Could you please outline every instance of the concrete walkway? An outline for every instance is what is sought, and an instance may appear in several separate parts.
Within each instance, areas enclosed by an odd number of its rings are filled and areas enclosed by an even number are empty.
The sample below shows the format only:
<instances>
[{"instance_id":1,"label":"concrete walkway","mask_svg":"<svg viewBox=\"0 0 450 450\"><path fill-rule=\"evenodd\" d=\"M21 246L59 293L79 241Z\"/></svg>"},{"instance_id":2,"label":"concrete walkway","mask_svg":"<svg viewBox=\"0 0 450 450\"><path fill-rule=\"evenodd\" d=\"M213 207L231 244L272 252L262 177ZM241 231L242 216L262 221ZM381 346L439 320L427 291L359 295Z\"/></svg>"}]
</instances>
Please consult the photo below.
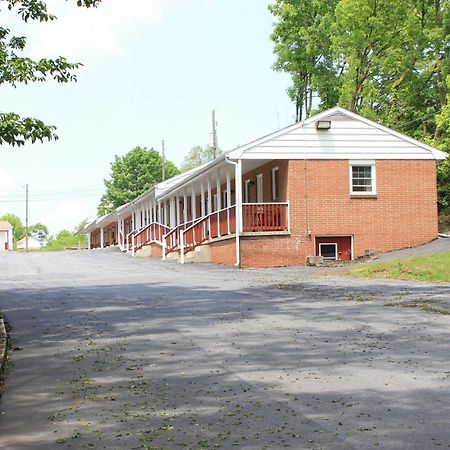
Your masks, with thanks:
<instances>
[{"instance_id":1,"label":"concrete walkway","mask_svg":"<svg viewBox=\"0 0 450 450\"><path fill-rule=\"evenodd\" d=\"M12 327L13 359L0 405L0 448L9 450L80 449L235 449L418 449L450 448L450 314L450 286L379 280L371 281L332 276L317 268L296 268L273 270L238 270L210 265L181 265L150 259L134 259L113 250L49 254L9 255L0 257L0 309Z\"/></svg>"}]
</instances>

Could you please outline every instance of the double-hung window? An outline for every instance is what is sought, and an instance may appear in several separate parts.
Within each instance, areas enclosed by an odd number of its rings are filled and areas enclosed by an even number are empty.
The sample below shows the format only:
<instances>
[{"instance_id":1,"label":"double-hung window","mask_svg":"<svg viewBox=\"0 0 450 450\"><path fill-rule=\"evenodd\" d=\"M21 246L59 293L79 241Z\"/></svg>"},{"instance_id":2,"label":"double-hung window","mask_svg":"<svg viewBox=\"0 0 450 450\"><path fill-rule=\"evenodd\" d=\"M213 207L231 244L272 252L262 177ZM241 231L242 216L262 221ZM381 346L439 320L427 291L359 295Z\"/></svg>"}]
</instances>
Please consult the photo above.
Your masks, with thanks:
<instances>
[{"instance_id":1,"label":"double-hung window","mask_svg":"<svg viewBox=\"0 0 450 450\"><path fill-rule=\"evenodd\" d=\"M350 161L350 195L355 196L361 195L364 196L369 196L376 195L376 170L375 161L367 161L363 160L361 161Z\"/></svg>"}]
</instances>

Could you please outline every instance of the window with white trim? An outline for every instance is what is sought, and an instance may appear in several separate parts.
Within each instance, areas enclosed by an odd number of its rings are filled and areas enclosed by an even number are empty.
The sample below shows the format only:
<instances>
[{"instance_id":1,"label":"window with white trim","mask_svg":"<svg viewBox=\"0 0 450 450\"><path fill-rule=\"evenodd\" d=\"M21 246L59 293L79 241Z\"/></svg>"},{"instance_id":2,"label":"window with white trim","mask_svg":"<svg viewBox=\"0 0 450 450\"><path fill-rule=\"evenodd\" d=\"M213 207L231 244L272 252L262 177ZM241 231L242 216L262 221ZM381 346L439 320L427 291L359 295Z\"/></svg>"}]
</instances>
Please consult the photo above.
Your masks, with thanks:
<instances>
[{"instance_id":1,"label":"window with white trim","mask_svg":"<svg viewBox=\"0 0 450 450\"><path fill-rule=\"evenodd\" d=\"M376 169L374 161L350 161L350 195L376 195Z\"/></svg>"},{"instance_id":2,"label":"window with white trim","mask_svg":"<svg viewBox=\"0 0 450 450\"><path fill-rule=\"evenodd\" d=\"M245 185L244 198L244 202L246 203L250 203L250 196L251 180L245 180Z\"/></svg>"},{"instance_id":3,"label":"window with white trim","mask_svg":"<svg viewBox=\"0 0 450 450\"><path fill-rule=\"evenodd\" d=\"M272 200L274 201L278 201L280 197L279 194L279 168L277 167L273 167L271 173L272 171Z\"/></svg>"}]
</instances>

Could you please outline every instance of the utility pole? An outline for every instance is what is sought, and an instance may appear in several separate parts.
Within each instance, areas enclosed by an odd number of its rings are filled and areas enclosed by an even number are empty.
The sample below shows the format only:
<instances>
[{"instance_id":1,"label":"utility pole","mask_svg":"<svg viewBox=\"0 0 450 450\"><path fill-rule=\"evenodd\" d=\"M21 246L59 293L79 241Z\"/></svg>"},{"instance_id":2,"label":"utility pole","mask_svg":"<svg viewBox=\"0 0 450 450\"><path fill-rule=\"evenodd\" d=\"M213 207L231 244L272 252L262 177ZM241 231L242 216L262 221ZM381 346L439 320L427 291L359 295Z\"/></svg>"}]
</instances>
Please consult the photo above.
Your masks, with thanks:
<instances>
[{"instance_id":1,"label":"utility pole","mask_svg":"<svg viewBox=\"0 0 450 450\"><path fill-rule=\"evenodd\" d=\"M28 246L28 232L29 234L28 225L28 206L29 202L28 195L28 184L26 184L26 219L25 223L26 233L26 252L28 252L29 251Z\"/></svg>"},{"instance_id":2,"label":"utility pole","mask_svg":"<svg viewBox=\"0 0 450 450\"><path fill-rule=\"evenodd\" d=\"M217 131L216 127L217 125L215 115L215 111L213 108L212 113L212 143L213 155L213 159L216 159L217 155L217 146L218 148L217 141Z\"/></svg>"},{"instance_id":3,"label":"utility pole","mask_svg":"<svg viewBox=\"0 0 450 450\"><path fill-rule=\"evenodd\" d=\"M162 160L162 181L165 181L166 169L165 152L165 143L163 139L162 141L162 152L161 156Z\"/></svg>"}]
</instances>

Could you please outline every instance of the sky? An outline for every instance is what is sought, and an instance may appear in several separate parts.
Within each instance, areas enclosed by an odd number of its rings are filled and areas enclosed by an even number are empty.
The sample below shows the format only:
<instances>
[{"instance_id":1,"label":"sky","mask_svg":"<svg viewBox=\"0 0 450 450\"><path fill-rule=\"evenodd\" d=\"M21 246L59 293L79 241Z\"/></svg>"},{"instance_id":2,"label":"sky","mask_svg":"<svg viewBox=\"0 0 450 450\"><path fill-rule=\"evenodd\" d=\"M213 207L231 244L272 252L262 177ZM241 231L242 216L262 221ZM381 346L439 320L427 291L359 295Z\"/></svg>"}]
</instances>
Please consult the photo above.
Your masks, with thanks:
<instances>
[{"instance_id":1,"label":"sky","mask_svg":"<svg viewBox=\"0 0 450 450\"><path fill-rule=\"evenodd\" d=\"M13 14L1 9L2 25L10 27L12 34L27 36L28 43L25 54L34 58L65 56L70 62L83 62L83 67L77 71L77 83L59 84L53 81L11 87L1 85L2 111L38 118L57 127L58 141L30 144L19 148L6 145L0 146L0 214L13 213L25 220L25 184L29 185L29 224L40 222L48 226L52 235L63 229L73 230L84 218L94 219L100 198L104 191L103 180L109 176L114 155L124 155L137 145L161 150L161 140L165 140L167 158L178 165L193 146L211 143L211 110L216 109L219 148L228 150L293 123L294 108L286 93L290 82L288 77L271 69L275 59L270 38L274 20L267 8L269 1L253 0L106 0L96 9L77 8L74 1L48 0L48 9L59 18L51 23L23 23Z\"/></svg>"}]
</instances>

